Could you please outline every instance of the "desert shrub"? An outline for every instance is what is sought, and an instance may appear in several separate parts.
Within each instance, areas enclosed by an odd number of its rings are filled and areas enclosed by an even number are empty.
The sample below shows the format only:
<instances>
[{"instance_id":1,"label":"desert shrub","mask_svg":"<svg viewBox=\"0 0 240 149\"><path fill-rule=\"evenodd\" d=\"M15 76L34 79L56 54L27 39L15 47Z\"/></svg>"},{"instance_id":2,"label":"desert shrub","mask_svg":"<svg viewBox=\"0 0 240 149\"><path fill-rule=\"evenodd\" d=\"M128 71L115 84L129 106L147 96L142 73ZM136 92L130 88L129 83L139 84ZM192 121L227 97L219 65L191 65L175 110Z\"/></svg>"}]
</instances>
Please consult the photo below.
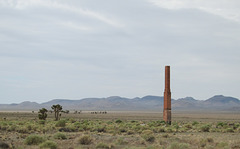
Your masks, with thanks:
<instances>
[{"instance_id":1,"label":"desert shrub","mask_svg":"<svg viewBox=\"0 0 240 149\"><path fill-rule=\"evenodd\" d=\"M62 133L56 133L54 136L55 139L61 139L62 140L67 139L66 135Z\"/></svg>"},{"instance_id":2,"label":"desert shrub","mask_svg":"<svg viewBox=\"0 0 240 149\"><path fill-rule=\"evenodd\" d=\"M134 134L134 131L130 130L128 130L127 134L130 135Z\"/></svg>"},{"instance_id":3,"label":"desert shrub","mask_svg":"<svg viewBox=\"0 0 240 149\"><path fill-rule=\"evenodd\" d=\"M200 128L202 132L209 132L210 128L210 126L208 125L202 125L204 126L200 126L202 127Z\"/></svg>"},{"instance_id":4,"label":"desert shrub","mask_svg":"<svg viewBox=\"0 0 240 149\"><path fill-rule=\"evenodd\" d=\"M240 128L238 128L237 131L238 132L240 133Z\"/></svg>"},{"instance_id":5,"label":"desert shrub","mask_svg":"<svg viewBox=\"0 0 240 149\"><path fill-rule=\"evenodd\" d=\"M192 123L193 126L199 124L197 121L195 121L193 122Z\"/></svg>"},{"instance_id":6,"label":"desert shrub","mask_svg":"<svg viewBox=\"0 0 240 149\"><path fill-rule=\"evenodd\" d=\"M163 128L159 128L159 132L165 132L165 129Z\"/></svg>"},{"instance_id":7,"label":"desert shrub","mask_svg":"<svg viewBox=\"0 0 240 149\"><path fill-rule=\"evenodd\" d=\"M68 129L68 132L75 132L79 130L74 126L71 125L64 128Z\"/></svg>"},{"instance_id":8,"label":"desert shrub","mask_svg":"<svg viewBox=\"0 0 240 149\"><path fill-rule=\"evenodd\" d=\"M59 131L62 132L74 132L72 129L63 127L64 128L60 128Z\"/></svg>"},{"instance_id":9,"label":"desert shrub","mask_svg":"<svg viewBox=\"0 0 240 149\"><path fill-rule=\"evenodd\" d=\"M239 126L240 128L240 123L235 123L234 125L234 129L238 128Z\"/></svg>"},{"instance_id":10,"label":"desert shrub","mask_svg":"<svg viewBox=\"0 0 240 149\"><path fill-rule=\"evenodd\" d=\"M113 123L112 121L107 121L106 123L109 125Z\"/></svg>"},{"instance_id":11,"label":"desert shrub","mask_svg":"<svg viewBox=\"0 0 240 149\"><path fill-rule=\"evenodd\" d=\"M154 142L155 140L155 138L152 132L153 131L148 130L144 130L142 133L142 136L145 141L150 142Z\"/></svg>"},{"instance_id":12,"label":"desert shrub","mask_svg":"<svg viewBox=\"0 0 240 149\"><path fill-rule=\"evenodd\" d=\"M223 122L218 122L216 126L219 127L219 126L222 127L228 124Z\"/></svg>"},{"instance_id":13,"label":"desert shrub","mask_svg":"<svg viewBox=\"0 0 240 149\"><path fill-rule=\"evenodd\" d=\"M120 145L125 145L129 143L123 139L125 138L121 137L117 139L117 144Z\"/></svg>"},{"instance_id":14,"label":"desert shrub","mask_svg":"<svg viewBox=\"0 0 240 149\"><path fill-rule=\"evenodd\" d=\"M110 149L110 147L106 144L101 142L97 144L96 147L96 148L103 149Z\"/></svg>"},{"instance_id":15,"label":"desert shrub","mask_svg":"<svg viewBox=\"0 0 240 149\"><path fill-rule=\"evenodd\" d=\"M80 126L79 129L80 130L84 130L85 131L90 130L90 126L89 128L88 124L84 124Z\"/></svg>"},{"instance_id":16,"label":"desert shrub","mask_svg":"<svg viewBox=\"0 0 240 149\"><path fill-rule=\"evenodd\" d=\"M189 145L185 143L182 143L174 142L168 147L166 148L169 149L188 149L189 147Z\"/></svg>"},{"instance_id":17,"label":"desert shrub","mask_svg":"<svg viewBox=\"0 0 240 149\"><path fill-rule=\"evenodd\" d=\"M224 142L221 142L216 144L216 148L224 148L228 146L228 143Z\"/></svg>"},{"instance_id":18,"label":"desert shrub","mask_svg":"<svg viewBox=\"0 0 240 149\"><path fill-rule=\"evenodd\" d=\"M44 125L46 121L44 120L39 120L38 123L42 125Z\"/></svg>"},{"instance_id":19,"label":"desert shrub","mask_svg":"<svg viewBox=\"0 0 240 149\"><path fill-rule=\"evenodd\" d=\"M51 141L48 141L44 142L39 145L40 149L57 149L57 144L55 142Z\"/></svg>"},{"instance_id":20,"label":"desert shrub","mask_svg":"<svg viewBox=\"0 0 240 149\"><path fill-rule=\"evenodd\" d=\"M192 129L192 125L191 124L187 124L183 126L188 129Z\"/></svg>"},{"instance_id":21,"label":"desert shrub","mask_svg":"<svg viewBox=\"0 0 240 149\"><path fill-rule=\"evenodd\" d=\"M7 126L0 126L0 129L4 131L7 130Z\"/></svg>"},{"instance_id":22,"label":"desert shrub","mask_svg":"<svg viewBox=\"0 0 240 149\"><path fill-rule=\"evenodd\" d=\"M65 127L66 125L66 121L64 120L61 120L57 121L57 122L55 126L58 127Z\"/></svg>"},{"instance_id":23,"label":"desert shrub","mask_svg":"<svg viewBox=\"0 0 240 149\"><path fill-rule=\"evenodd\" d=\"M214 142L213 138L207 138L207 142L212 143Z\"/></svg>"},{"instance_id":24,"label":"desert shrub","mask_svg":"<svg viewBox=\"0 0 240 149\"><path fill-rule=\"evenodd\" d=\"M29 132L27 128L25 127L21 127L17 129L17 132L20 133L28 133Z\"/></svg>"},{"instance_id":25,"label":"desert shrub","mask_svg":"<svg viewBox=\"0 0 240 149\"><path fill-rule=\"evenodd\" d=\"M132 129L136 131L140 131L141 130L141 126L137 125L139 126L133 126Z\"/></svg>"},{"instance_id":26,"label":"desert shrub","mask_svg":"<svg viewBox=\"0 0 240 149\"><path fill-rule=\"evenodd\" d=\"M106 130L105 126L98 126L96 129L97 132L106 132Z\"/></svg>"},{"instance_id":27,"label":"desert shrub","mask_svg":"<svg viewBox=\"0 0 240 149\"><path fill-rule=\"evenodd\" d=\"M83 136L79 138L78 142L83 145L88 145L92 143L92 138L89 136Z\"/></svg>"},{"instance_id":28,"label":"desert shrub","mask_svg":"<svg viewBox=\"0 0 240 149\"><path fill-rule=\"evenodd\" d=\"M163 134L162 137L164 138L168 138L170 136L167 134Z\"/></svg>"},{"instance_id":29,"label":"desert shrub","mask_svg":"<svg viewBox=\"0 0 240 149\"><path fill-rule=\"evenodd\" d=\"M122 120L119 119L114 122L116 123L122 123Z\"/></svg>"},{"instance_id":30,"label":"desert shrub","mask_svg":"<svg viewBox=\"0 0 240 149\"><path fill-rule=\"evenodd\" d=\"M79 122L75 122L74 125L76 128L80 128L81 127L81 123Z\"/></svg>"},{"instance_id":31,"label":"desert shrub","mask_svg":"<svg viewBox=\"0 0 240 149\"><path fill-rule=\"evenodd\" d=\"M172 128L167 128L166 132L170 133L173 132Z\"/></svg>"},{"instance_id":32,"label":"desert shrub","mask_svg":"<svg viewBox=\"0 0 240 149\"><path fill-rule=\"evenodd\" d=\"M74 123L74 125L77 121L74 119L72 118L68 120L70 123ZM69 114L69 110L65 110L68 111Z\"/></svg>"},{"instance_id":33,"label":"desert shrub","mask_svg":"<svg viewBox=\"0 0 240 149\"><path fill-rule=\"evenodd\" d=\"M156 123L161 125L165 125L167 123L163 120L161 121L156 121Z\"/></svg>"},{"instance_id":34,"label":"desert shrub","mask_svg":"<svg viewBox=\"0 0 240 149\"><path fill-rule=\"evenodd\" d=\"M26 145L37 145L45 141L46 140L42 137L37 135L31 135L27 137L24 142Z\"/></svg>"},{"instance_id":35,"label":"desert shrub","mask_svg":"<svg viewBox=\"0 0 240 149\"><path fill-rule=\"evenodd\" d=\"M121 127L120 129L119 127L119 132L122 133L127 132L127 129L123 127Z\"/></svg>"},{"instance_id":36,"label":"desert shrub","mask_svg":"<svg viewBox=\"0 0 240 149\"><path fill-rule=\"evenodd\" d=\"M8 129L9 131L13 131L17 130L17 126L15 125L11 125Z\"/></svg>"},{"instance_id":37,"label":"desert shrub","mask_svg":"<svg viewBox=\"0 0 240 149\"><path fill-rule=\"evenodd\" d=\"M200 147L205 147L207 144L207 140L205 139L201 139L199 142Z\"/></svg>"},{"instance_id":38,"label":"desert shrub","mask_svg":"<svg viewBox=\"0 0 240 149\"><path fill-rule=\"evenodd\" d=\"M148 142L154 142L155 141L155 137L154 136L150 134L145 134L147 135L143 135L144 140Z\"/></svg>"},{"instance_id":39,"label":"desert shrub","mask_svg":"<svg viewBox=\"0 0 240 149\"><path fill-rule=\"evenodd\" d=\"M4 142L0 142L0 148L3 149L7 149L11 147L8 145L8 144Z\"/></svg>"},{"instance_id":40,"label":"desert shrub","mask_svg":"<svg viewBox=\"0 0 240 149\"><path fill-rule=\"evenodd\" d=\"M30 132L33 128L33 126L31 125L27 125L27 128Z\"/></svg>"},{"instance_id":41,"label":"desert shrub","mask_svg":"<svg viewBox=\"0 0 240 149\"><path fill-rule=\"evenodd\" d=\"M180 128L178 124L175 124L174 127L176 130L177 132L179 128Z\"/></svg>"},{"instance_id":42,"label":"desert shrub","mask_svg":"<svg viewBox=\"0 0 240 149\"><path fill-rule=\"evenodd\" d=\"M231 128L227 128L226 131L227 132L233 132L235 131Z\"/></svg>"},{"instance_id":43,"label":"desert shrub","mask_svg":"<svg viewBox=\"0 0 240 149\"><path fill-rule=\"evenodd\" d=\"M134 120L129 121L132 123L136 123L138 121Z\"/></svg>"}]
</instances>

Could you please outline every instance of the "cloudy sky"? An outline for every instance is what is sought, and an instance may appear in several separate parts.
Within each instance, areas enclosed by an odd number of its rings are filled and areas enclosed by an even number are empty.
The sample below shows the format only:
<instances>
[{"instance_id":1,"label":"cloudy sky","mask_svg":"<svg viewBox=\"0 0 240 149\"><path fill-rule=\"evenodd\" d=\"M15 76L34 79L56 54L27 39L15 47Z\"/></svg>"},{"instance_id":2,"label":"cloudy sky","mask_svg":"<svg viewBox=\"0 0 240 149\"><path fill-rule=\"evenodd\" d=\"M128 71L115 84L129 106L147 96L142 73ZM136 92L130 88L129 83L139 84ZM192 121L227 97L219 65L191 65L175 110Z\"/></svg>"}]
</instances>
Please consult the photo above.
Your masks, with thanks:
<instances>
[{"instance_id":1,"label":"cloudy sky","mask_svg":"<svg viewBox=\"0 0 240 149\"><path fill-rule=\"evenodd\" d=\"M124 97L132 98L137 96L154 95L162 96L164 89L164 65L171 65L171 91L174 99L190 96L200 100L204 100L218 94L240 98L240 10L240 0L125 0L0 0L0 103L19 103L25 101L35 101L40 103L53 99L79 99L89 97L105 97L118 95Z\"/></svg>"}]
</instances>

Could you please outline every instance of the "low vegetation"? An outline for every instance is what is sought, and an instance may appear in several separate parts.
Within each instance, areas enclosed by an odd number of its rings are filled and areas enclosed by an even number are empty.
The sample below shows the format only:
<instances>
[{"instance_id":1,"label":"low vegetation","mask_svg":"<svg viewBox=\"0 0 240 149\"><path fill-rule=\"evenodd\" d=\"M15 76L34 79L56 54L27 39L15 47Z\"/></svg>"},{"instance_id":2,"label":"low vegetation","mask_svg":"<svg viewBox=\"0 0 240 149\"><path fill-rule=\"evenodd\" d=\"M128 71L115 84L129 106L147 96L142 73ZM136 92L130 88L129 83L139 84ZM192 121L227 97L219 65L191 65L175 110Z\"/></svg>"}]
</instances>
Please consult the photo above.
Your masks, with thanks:
<instances>
[{"instance_id":1,"label":"low vegetation","mask_svg":"<svg viewBox=\"0 0 240 149\"><path fill-rule=\"evenodd\" d=\"M26 145L37 145L45 141L45 140L42 136L34 135L30 135L24 140L26 141L24 141Z\"/></svg>"},{"instance_id":2,"label":"low vegetation","mask_svg":"<svg viewBox=\"0 0 240 149\"><path fill-rule=\"evenodd\" d=\"M57 144L55 142L51 141L45 141L47 142L43 142L43 143L39 145L40 149L57 149Z\"/></svg>"},{"instance_id":3,"label":"low vegetation","mask_svg":"<svg viewBox=\"0 0 240 149\"><path fill-rule=\"evenodd\" d=\"M52 117L45 120L23 118L19 118L12 119L8 118L4 119L0 117L0 148L46 148L52 149L61 148L101 148L105 149L118 148L140 148L159 149L163 148L165 149L212 148L230 148L234 149L239 147L240 141L239 142L240 134L240 125L239 121L212 121L207 122L197 121L173 121L171 125L166 125L164 121L154 120L135 120L113 119L94 119L62 118L61 120L55 121L54 112Z\"/></svg>"},{"instance_id":4,"label":"low vegetation","mask_svg":"<svg viewBox=\"0 0 240 149\"><path fill-rule=\"evenodd\" d=\"M64 140L67 139L66 135L63 133L59 133L61 132L57 133L54 135L55 140L56 139Z\"/></svg>"},{"instance_id":5,"label":"low vegetation","mask_svg":"<svg viewBox=\"0 0 240 149\"><path fill-rule=\"evenodd\" d=\"M83 145L88 145L92 143L92 140L90 136L83 136L79 138L78 142Z\"/></svg>"}]
</instances>

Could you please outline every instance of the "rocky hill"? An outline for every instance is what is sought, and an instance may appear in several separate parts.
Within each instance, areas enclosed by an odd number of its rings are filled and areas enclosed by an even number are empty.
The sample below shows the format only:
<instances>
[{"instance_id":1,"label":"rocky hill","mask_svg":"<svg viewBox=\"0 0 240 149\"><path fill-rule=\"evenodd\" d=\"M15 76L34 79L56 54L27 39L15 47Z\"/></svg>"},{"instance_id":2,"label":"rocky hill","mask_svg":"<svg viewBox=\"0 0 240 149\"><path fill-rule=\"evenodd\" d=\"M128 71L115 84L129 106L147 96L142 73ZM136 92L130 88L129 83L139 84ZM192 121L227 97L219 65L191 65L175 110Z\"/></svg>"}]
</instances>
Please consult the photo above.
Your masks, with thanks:
<instances>
[{"instance_id":1,"label":"rocky hill","mask_svg":"<svg viewBox=\"0 0 240 149\"><path fill-rule=\"evenodd\" d=\"M45 108L50 109L53 104L58 104L62 105L64 109L73 110L103 110L126 111L163 111L163 97L157 96L146 96L141 98L137 97L132 99L116 96L112 96L107 98L87 98L78 100L58 99L51 100L51 101L39 104L40 103L26 101L19 104L0 104L0 111L13 110L37 110L44 107ZM181 98L176 100L172 99L172 110L179 111L205 110L209 110L213 111L215 110L220 111L218 110L233 111L240 111L240 100L236 98L223 96L224 95L217 95L205 100L197 100L191 97Z\"/></svg>"}]
</instances>

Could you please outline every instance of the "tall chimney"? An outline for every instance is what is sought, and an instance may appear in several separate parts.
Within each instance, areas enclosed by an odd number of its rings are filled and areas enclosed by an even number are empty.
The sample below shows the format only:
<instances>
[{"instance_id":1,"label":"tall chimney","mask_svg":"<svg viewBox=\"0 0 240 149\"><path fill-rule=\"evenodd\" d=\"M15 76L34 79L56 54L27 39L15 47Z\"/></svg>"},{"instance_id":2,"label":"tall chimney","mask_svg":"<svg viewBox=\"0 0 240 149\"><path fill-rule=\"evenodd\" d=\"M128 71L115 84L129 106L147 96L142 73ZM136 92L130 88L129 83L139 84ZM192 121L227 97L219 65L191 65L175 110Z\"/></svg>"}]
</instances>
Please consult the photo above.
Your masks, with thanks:
<instances>
[{"instance_id":1,"label":"tall chimney","mask_svg":"<svg viewBox=\"0 0 240 149\"><path fill-rule=\"evenodd\" d=\"M163 119L166 123L171 125L171 98L170 83L170 66L165 66L165 83L164 98L164 106L163 115Z\"/></svg>"}]
</instances>

